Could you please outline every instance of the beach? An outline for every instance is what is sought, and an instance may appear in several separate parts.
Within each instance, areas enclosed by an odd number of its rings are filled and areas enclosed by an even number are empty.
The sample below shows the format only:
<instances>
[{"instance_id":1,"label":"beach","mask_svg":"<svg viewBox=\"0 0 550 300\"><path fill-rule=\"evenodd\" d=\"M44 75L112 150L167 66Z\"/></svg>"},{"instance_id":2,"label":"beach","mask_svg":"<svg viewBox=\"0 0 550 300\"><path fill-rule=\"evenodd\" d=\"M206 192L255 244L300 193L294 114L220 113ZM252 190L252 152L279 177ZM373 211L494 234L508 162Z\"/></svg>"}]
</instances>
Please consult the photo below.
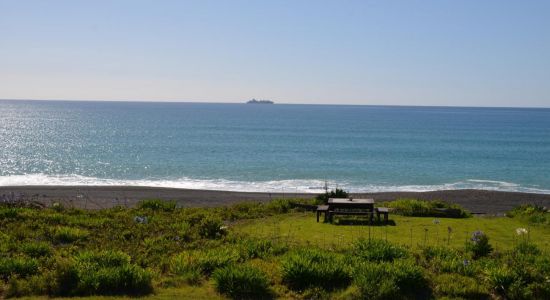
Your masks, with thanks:
<instances>
[{"instance_id":1,"label":"beach","mask_svg":"<svg viewBox=\"0 0 550 300\"><path fill-rule=\"evenodd\" d=\"M207 207L226 206L241 202L264 202L280 198L313 198L317 194L307 193L278 193L256 192L237 192L213 190L180 189L168 188L127 186L17 186L13 187L0 187L0 199L14 198L20 200L27 200L36 201L48 206L58 202L68 207L91 209L100 209L118 206L134 207L140 200L152 198L177 201L178 205L182 207ZM441 200L458 204L476 214L502 214L516 206L529 203L550 207L550 194L544 194L492 191L482 190L441 190L439 191L417 192L388 192L351 194L355 198L372 198L378 201L386 201L401 198L412 198L428 200Z\"/></svg>"}]
</instances>

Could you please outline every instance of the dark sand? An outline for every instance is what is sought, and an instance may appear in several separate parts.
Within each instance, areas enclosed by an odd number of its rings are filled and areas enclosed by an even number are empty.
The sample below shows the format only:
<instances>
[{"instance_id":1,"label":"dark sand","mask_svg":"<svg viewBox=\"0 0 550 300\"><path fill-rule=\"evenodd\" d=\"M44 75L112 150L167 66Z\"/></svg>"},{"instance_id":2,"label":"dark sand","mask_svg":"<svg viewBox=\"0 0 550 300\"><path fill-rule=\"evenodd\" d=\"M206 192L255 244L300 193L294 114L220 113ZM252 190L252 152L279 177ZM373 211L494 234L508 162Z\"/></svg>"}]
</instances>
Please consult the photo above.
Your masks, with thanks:
<instances>
[{"instance_id":1,"label":"dark sand","mask_svg":"<svg viewBox=\"0 0 550 300\"><path fill-rule=\"evenodd\" d=\"M0 199L13 198L38 201L49 206L56 201L68 206L72 206L80 208L95 209L107 208L118 205L133 207L139 200L150 198L159 198L169 200L176 200L180 206L191 207L223 206L245 201L263 202L278 198L313 198L316 194L286 193L260 193L199 190L163 188L120 186L23 186L19 187L0 187ZM447 190L445 191L417 192L389 192L353 194L354 198L373 198L379 201L400 198L413 198L431 200L437 199L459 204L474 213L501 214L520 204L532 203L548 207L550 206L550 195L525 193L476 190Z\"/></svg>"}]
</instances>

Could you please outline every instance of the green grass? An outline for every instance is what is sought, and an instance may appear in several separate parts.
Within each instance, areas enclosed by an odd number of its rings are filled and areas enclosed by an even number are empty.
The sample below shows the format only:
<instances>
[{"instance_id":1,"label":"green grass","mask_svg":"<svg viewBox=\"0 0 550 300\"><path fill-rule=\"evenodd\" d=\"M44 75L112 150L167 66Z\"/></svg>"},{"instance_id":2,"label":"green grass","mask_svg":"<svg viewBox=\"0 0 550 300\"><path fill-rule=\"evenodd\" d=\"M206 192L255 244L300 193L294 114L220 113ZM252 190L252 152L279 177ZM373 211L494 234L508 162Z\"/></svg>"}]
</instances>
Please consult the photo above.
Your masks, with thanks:
<instances>
[{"instance_id":1,"label":"green grass","mask_svg":"<svg viewBox=\"0 0 550 300\"><path fill-rule=\"evenodd\" d=\"M542 299L550 295L544 276L550 276L550 227L544 222L532 222L530 217L535 213L538 219L547 218L547 212L522 209L513 217L486 217L452 218L414 217L390 214L390 225L369 226L357 220L336 219L336 224L316 223L315 213L293 209L291 201L275 201L267 204L245 203L226 208L175 208L172 202L150 200L136 209L116 208L97 211L74 210L57 207L50 209L0 208L0 255L0 298L7 295L27 295L27 299L56 299L61 295L91 295L80 299L133 299L138 293L140 299L223 299L250 293L250 289L241 291L239 282L262 287L267 297L300 299L321 298L345 299L399 297L416 292L412 287L423 286L424 296L436 298L472 297L483 298L493 294L515 299L525 298ZM476 258L465 250L465 243L477 229L485 232L494 251L487 257ZM64 291L59 289L59 282L71 282L72 290ZM379 272L385 272L385 281L376 282ZM529 235L518 235L517 228L526 228ZM395 287L404 294L392 294ZM379 284L379 289L371 290L372 284ZM328 277L333 285L324 284ZM116 281L117 291L110 284ZM149 294L149 284L154 290Z\"/></svg>"},{"instance_id":2,"label":"green grass","mask_svg":"<svg viewBox=\"0 0 550 300\"><path fill-rule=\"evenodd\" d=\"M75 300L79 299L84 300L119 300L123 299L160 300L185 299L227 299L226 297L218 294L212 284L208 284L203 286L186 286L178 288L173 288L159 289L154 295L144 296L138 298L134 297L118 296L102 296L76 297L70 298ZM24 300L65 300L69 298L57 297L35 296L33 297L23 297L17 299Z\"/></svg>"},{"instance_id":3,"label":"green grass","mask_svg":"<svg viewBox=\"0 0 550 300\"><path fill-rule=\"evenodd\" d=\"M360 238L373 238L386 240L392 243L403 245L413 249L419 249L424 246L445 245L462 248L473 232L477 230L482 230L490 237L491 243L496 250L511 250L518 241L517 228L528 228L530 233L530 240L543 250L550 251L550 228L543 226L529 226L521 220L503 217L477 217L460 219L452 218L438 218L439 224L434 224L434 218L426 217L408 217L396 215L391 215L390 219L396 225L382 226L336 225L325 223L317 223L314 215L310 213L294 213L274 216L257 220L244 220L234 227L234 231L270 240L279 240L294 245L313 245L323 248L339 249L349 247L350 243ZM448 237L448 227L451 227L450 241Z\"/></svg>"}]
</instances>

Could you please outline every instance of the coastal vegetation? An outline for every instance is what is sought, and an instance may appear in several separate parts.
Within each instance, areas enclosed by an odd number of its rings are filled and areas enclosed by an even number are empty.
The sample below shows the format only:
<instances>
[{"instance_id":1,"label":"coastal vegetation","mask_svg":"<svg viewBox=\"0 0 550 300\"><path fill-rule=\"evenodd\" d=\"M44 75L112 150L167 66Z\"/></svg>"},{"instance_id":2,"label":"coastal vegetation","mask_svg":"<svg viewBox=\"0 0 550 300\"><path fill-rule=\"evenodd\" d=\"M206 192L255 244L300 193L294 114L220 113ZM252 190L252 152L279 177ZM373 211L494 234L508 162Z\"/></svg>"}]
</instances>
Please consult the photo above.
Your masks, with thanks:
<instances>
[{"instance_id":1,"label":"coastal vegetation","mask_svg":"<svg viewBox=\"0 0 550 300\"><path fill-rule=\"evenodd\" d=\"M140 296L144 299L203 298L266 299L274 298L333 299L433 299L445 298L490 299L548 299L550 295L550 239L549 212L544 208L530 205L516 208L504 217L472 217L460 207L444 203L407 199L380 204L395 209L388 224L376 223L371 226L358 222L347 222L340 217L334 224L316 223L313 213L305 210L306 206L315 204L316 200L285 199L264 203L245 202L229 207L203 208L178 208L176 203L153 199L144 201L134 208L118 207L94 211L68 208L58 204L45 209L13 206L0 206L0 297L26 297L32 299L79 296L100 299ZM440 213L449 209L458 210L461 215L449 217Z\"/></svg>"}]
</instances>

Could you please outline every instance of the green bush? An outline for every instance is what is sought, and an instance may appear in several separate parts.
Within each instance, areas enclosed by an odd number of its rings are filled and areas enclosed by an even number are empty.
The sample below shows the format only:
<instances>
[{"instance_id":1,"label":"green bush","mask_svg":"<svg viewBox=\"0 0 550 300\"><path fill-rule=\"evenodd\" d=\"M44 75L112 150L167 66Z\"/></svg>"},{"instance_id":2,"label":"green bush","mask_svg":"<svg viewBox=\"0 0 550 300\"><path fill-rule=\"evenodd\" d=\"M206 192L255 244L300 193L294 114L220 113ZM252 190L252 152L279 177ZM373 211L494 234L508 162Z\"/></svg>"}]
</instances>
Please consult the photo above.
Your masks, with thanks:
<instances>
[{"instance_id":1,"label":"green bush","mask_svg":"<svg viewBox=\"0 0 550 300\"><path fill-rule=\"evenodd\" d=\"M541 250L537 247L537 245L526 240L522 240L524 241L520 241L514 248L514 250L517 254L524 255L539 255L541 254Z\"/></svg>"},{"instance_id":2,"label":"green bush","mask_svg":"<svg viewBox=\"0 0 550 300\"><path fill-rule=\"evenodd\" d=\"M316 199L319 203L323 203L326 204L330 198L349 198L349 194L345 191L342 189L337 188L334 190L328 191L324 193L317 196Z\"/></svg>"},{"instance_id":3,"label":"green bush","mask_svg":"<svg viewBox=\"0 0 550 300\"><path fill-rule=\"evenodd\" d=\"M427 280L424 276L422 268L413 261L405 260L399 260L392 263L388 262L377 263L371 262L364 262L355 266L354 276L354 282L359 288L362 298L367 299L387 299L410 298L428 298L430 291Z\"/></svg>"},{"instance_id":4,"label":"green bush","mask_svg":"<svg viewBox=\"0 0 550 300\"><path fill-rule=\"evenodd\" d=\"M65 209L64 205L58 202L56 202L52 204L51 209L55 211L60 212L64 211Z\"/></svg>"},{"instance_id":5,"label":"green bush","mask_svg":"<svg viewBox=\"0 0 550 300\"><path fill-rule=\"evenodd\" d=\"M400 298L399 289L393 277L386 275L385 266L388 264L364 263L359 271L356 271L354 275L354 283L358 286L360 293L360 298L365 299L381 300L384 299L396 299Z\"/></svg>"},{"instance_id":6,"label":"green bush","mask_svg":"<svg viewBox=\"0 0 550 300\"><path fill-rule=\"evenodd\" d=\"M264 258L268 257L272 255L279 255L283 254L288 250L287 246L276 243L269 240L253 238L246 238L237 241L239 253L247 259L260 258Z\"/></svg>"},{"instance_id":7,"label":"green bush","mask_svg":"<svg viewBox=\"0 0 550 300\"><path fill-rule=\"evenodd\" d=\"M424 271L415 261L411 260L398 260L393 263L393 268L392 272L395 279L396 284L404 294L414 294L417 289L427 288L427 281L424 276ZM419 294L423 292L420 291Z\"/></svg>"},{"instance_id":8,"label":"green bush","mask_svg":"<svg viewBox=\"0 0 550 300\"><path fill-rule=\"evenodd\" d=\"M487 235L480 230L474 232L469 240L465 244L466 251L470 252L475 259L489 255L493 249L489 242L489 239Z\"/></svg>"},{"instance_id":9,"label":"green bush","mask_svg":"<svg viewBox=\"0 0 550 300\"><path fill-rule=\"evenodd\" d=\"M443 246L429 246L422 248L422 255L425 259L430 260L435 258L448 259L452 259L456 258L460 255L459 254L455 249Z\"/></svg>"},{"instance_id":10,"label":"green bush","mask_svg":"<svg viewBox=\"0 0 550 300\"><path fill-rule=\"evenodd\" d=\"M464 218L469 217L472 215L457 204L450 204L439 200L431 201L412 199L398 199L394 201L384 203L383 205L394 209L394 213L406 216L431 217L441 217Z\"/></svg>"},{"instance_id":11,"label":"green bush","mask_svg":"<svg viewBox=\"0 0 550 300\"><path fill-rule=\"evenodd\" d=\"M372 261L392 261L395 259L406 257L408 253L406 249L402 247L394 245L384 240L376 239L366 239L362 238L353 243L352 254L353 252L353 257L358 258L365 260Z\"/></svg>"},{"instance_id":12,"label":"green bush","mask_svg":"<svg viewBox=\"0 0 550 300\"><path fill-rule=\"evenodd\" d=\"M246 265L230 265L216 270L212 275L217 291L234 299L260 299L269 298L269 281L266 275L257 268Z\"/></svg>"},{"instance_id":13,"label":"green bush","mask_svg":"<svg viewBox=\"0 0 550 300\"><path fill-rule=\"evenodd\" d=\"M494 269L504 269L507 273L513 279L513 283L496 290L502 295L510 299L549 299L550 293L550 258L545 255L536 254L535 252L530 252L522 253L514 250L503 257L503 262L500 266L494 265L488 269L486 273L489 280L494 280L495 276L493 273Z\"/></svg>"},{"instance_id":14,"label":"green bush","mask_svg":"<svg viewBox=\"0 0 550 300\"><path fill-rule=\"evenodd\" d=\"M79 240L83 240L87 238L89 234L88 231L82 229L70 227L62 226L58 226L53 232L53 241L59 243L66 244L75 242Z\"/></svg>"},{"instance_id":15,"label":"green bush","mask_svg":"<svg viewBox=\"0 0 550 300\"><path fill-rule=\"evenodd\" d=\"M225 247L223 248L216 248L203 251L196 250L183 252L173 257L170 263L170 271L175 274L180 275L186 275L198 273L208 275L212 273L216 269L241 261L241 258L238 252L230 248Z\"/></svg>"},{"instance_id":16,"label":"green bush","mask_svg":"<svg viewBox=\"0 0 550 300\"><path fill-rule=\"evenodd\" d=\"M309 249L302 249L291 252L281 261L283 279L284 283L292 289L297 290L302 290L307 288L316 287L322 288L328 290L347 286L351 279L349 271L345 265L342 257L334 253L328 253L315 248Z\"/></svg>"},{"instance_id":17,"label":"green bush","mask_svg":"<svg viewBox=\"0 0 550 300\"><path fill-rule=\"evenodd\" d=\"M292 208L294 203L300 203L309 202L302 199L274 199L276 200L271 201L266 204L266 208L268 212L273 213L279 214L288 213Z\"/></svg>"},{"instance_id":18,"label":"green bush","mask_svg":"<svg viewBox=\"0 0 550 300\"><path fill-rule=\"evenodd\" d=\"M480 283L477 279L456 274L442 274L433 277L434 292L439 297L444 297L464 299L490 299L490 295L486 286Z\"/></svg>"},{"instance_id":19,"label":"green bush","mask_svg":"<svg viewBox=\"0 0 550 300\"><path fill-rule=\"evenodd\" d=\"M26 277L35 273L38 271L38 262L34 259L30 259L22 257L2 258L0 256L0 278L4 280L8 280L12 276L16 275L20 277Z\"/></svg>"},{"instance_id":20,"label":"green bush","mask_svg":"<svg viewBox=\"0 0 550 300\"><path fill-rule=\"evenodd\" d=\"M77 262L84 264L92 264L96 265L100 267L117 267L126 265L130 264L131 258L125 253L118 251L105 250L107 251L96 252L86 251L80 252L76 257Z\"/></svg>"},{"instance_id":21,"label":"green bush","mask_svg":"<svg viewBox=\"0 0 550 300\"><path fill-rule=\"evenodd\" d=\"M102 252L84 252L79 254L71 261L58 265L57 279L58 287L56 294L67 296L106 295L138 295L147 294L152 291L152 274L138 266L130 263L130 257L121 252L111 251L104 251Z\"/></svg>"},{"instance_id":22,"label":"green bush","mask_svg":"<svg viewBox=\"0 0 550 300\"><path fill-rule=\"evenodd\" d=\"M516 207L515 207L506 214L509 217L513 217L525 215L532 215L536 214L547 213L548 211L547 209L541 206L534 204L523 204Z\"/></svg>"},{"instance_id":23,"label":"green bush","mask_svg":"<svg viewBox=\"0 0 550 300\"><path fill-rule=\"evenodd\" d=\"M550 224L550 213L547 208L538 205L532 204L526 204L515 207L506 214L509 217L518 218L532 224L542 224L546 225Z\"/></svg>"},{"instance_id":24,"label":"green bush","mask_svg":"<svg viewBox=\"0 0 550 300\"><path fill-rule=\"evenodd\" d=\"M251 219L277 214L287 213L294 209L298 211L297 204L310 205L316 204L316 202L311 199L290 199L286 198L284 199L275 199L266 203L252 202L246 202L238 203L226 208L221 212L220 216L228 220Z\"/></svg>"},{"instance_id":25,"label":"green bush","mask_svg":"<svg viewBox=\"0 0 550 300\"><path fill-rule=\"evenodd\" d=\"M40 274L33 275L26 278L17 277L10 279L5 295L7 298L20 297L32 295L37 295L52 294L52 292L55 288L55 278L51 272L45 271Z\"/></svg>"},{"instance_id":26,"label":"green bush","mask_svg":"<svg viewBox=\"0 0 550 300\"><path fill-rule=\"evenodd\" d=\"M506 267L500 266L490 266L485 272L485 277L488 284L491 289L497 294L505 296L509 289L511 285L515 282L516 278L515 274L510 270Z\"/></svg>"},{"instance_id":27,"label":"green bush","mask_svg":"<svg viewBox=\"0 0 550 300\"><path fill-rule=\"evenodd\" d=\"M50 245L48 243L44 242L26 242L28 243L23 243L20 247L21 251L27 255L33 258L38 258L46 256L50 256L52 253L52 249Z\"/></svg>"},{"instance_id":28,"label":"green bush","mask_svg":"<svg viewBox=\"0 0 550 300\"><path fill-rule=\"evenodd\" d=\"M227 233L226 227L225 227L221 218L214 216L208 215L200 221L198 230L201 237L212 239L221 237Z\"/></svg>"},{"instance_id":29,"label":"green bush","mask_svg":"<svg viewBox=\"0 0 550 300\"><path fill-rule=\"evenodd\" d=\"M422 249L422 257L424 260L424 266L435 273L455 273L467 276L473 276L478 270L474 262L462 256L457 250L442 246L430 246Z\"/></svg>"},{"instance_id":30,"label":"green bush","mask_svg":"<svg viewBox=\"0 0 550 300\"><path fill-rule=\"evenodd\" d=\"M143 200L138 203L138 208L141 209L149 209L155 211L159 211L172 212L176 209L177 205L176 201L168 201L160 199L145 199L147 200Z\"/></svg>"},{"instance_id":31,"label":"green bush","mask_svg":"<svg viewBox=\"0 0 550 300\"><path fill-rule=\"evenodd\" d=\"M20 208L10 207L0 207L0 220L3 219L16 219L19 215Z\"/></svg>"},{"instance_id":32,"label":"green bush","mask_svg":"<svg viewBox=\"0 0 550 300\"><path fill-rule=\"evenodd\" d=\"M195 239L197 234L196 230L191 226L189 222L177 222L173 223L170 225L170 229L174 231L176 235L177 239L180 239L184 241L189 242Z\"/></svg>"}]
</instances>

